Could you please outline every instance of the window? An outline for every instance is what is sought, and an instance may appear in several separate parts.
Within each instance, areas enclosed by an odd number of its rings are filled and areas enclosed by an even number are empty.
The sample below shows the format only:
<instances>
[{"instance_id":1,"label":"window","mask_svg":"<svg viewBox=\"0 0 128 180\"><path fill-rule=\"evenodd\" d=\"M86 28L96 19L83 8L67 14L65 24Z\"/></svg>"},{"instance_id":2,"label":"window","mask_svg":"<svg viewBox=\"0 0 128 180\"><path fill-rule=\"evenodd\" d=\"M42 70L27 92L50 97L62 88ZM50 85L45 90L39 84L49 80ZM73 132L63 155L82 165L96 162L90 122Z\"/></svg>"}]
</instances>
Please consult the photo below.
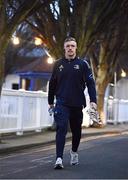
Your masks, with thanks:
<instances>
[{"instance_id":1,"label":"window","mask_svg":"<svg viewBox=\"0 0 128 180\"><path fill-rule=\"evenodd\" d=\"M15 83L12 84L12 89L18 90L19 88L19 84Z\"/></svg>"}]
</instances>

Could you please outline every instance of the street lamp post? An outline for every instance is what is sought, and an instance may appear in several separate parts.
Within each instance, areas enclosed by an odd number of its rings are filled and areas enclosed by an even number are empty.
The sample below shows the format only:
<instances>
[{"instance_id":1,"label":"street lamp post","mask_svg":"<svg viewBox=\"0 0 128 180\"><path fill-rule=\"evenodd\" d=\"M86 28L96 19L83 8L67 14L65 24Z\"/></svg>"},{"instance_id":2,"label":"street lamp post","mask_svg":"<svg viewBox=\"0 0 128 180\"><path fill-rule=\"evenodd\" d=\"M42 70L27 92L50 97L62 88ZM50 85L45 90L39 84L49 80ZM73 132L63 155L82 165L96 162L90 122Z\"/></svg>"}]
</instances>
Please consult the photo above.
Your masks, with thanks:
<instances>
[{"instance_id":1,"label":"street lamp post","mask_svg":"<svg viewBox=\"0 0 128 180\"><path fill-rule=\"evenodd\" d=\"M115 70L114 75L114 124L117 124L118 120L118 105L117 92L117 73Z\"/></svg>"},{"instance_id":2,"label":"street lamp post","mask_svg":"<svg viewBox=\"0 0 128 180\"><path fill-rule=\"evenodd\" d=\"M114 99L118 98L117 97L117 87L116 89L117 83L117 72L114 72Z\"/></svg>"}]
</instances>

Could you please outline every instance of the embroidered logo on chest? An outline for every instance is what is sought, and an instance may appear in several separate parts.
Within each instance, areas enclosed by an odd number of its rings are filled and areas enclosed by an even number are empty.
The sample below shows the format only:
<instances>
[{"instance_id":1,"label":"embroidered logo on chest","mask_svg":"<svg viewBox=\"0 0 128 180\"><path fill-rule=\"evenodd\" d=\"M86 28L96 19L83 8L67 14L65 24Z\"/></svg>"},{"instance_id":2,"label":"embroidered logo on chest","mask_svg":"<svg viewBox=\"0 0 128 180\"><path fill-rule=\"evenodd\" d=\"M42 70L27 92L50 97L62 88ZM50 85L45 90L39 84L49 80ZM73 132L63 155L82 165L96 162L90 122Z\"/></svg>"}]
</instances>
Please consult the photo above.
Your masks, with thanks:
<instances>
[{"instance_id":1,"label":"embroidered logo on chest","mask_svg":"<svg viewBox=\"0 0 128 180\"><path fill-rule=\"evenodd\" d=\"M74 69L80 69L80 67L77 63L75 66L74 64Z\"/></svg>"},{"instance_id":2,"label":"embroidered logo on chest","mask_svg":"<svg viewBox=\"0 0 128 180\"><path fill-rule=\"evenodd\" d=\"M64 67L65 66L61 65L59 67L59 71L62 71Z\"/></svg>"}]
</instances>

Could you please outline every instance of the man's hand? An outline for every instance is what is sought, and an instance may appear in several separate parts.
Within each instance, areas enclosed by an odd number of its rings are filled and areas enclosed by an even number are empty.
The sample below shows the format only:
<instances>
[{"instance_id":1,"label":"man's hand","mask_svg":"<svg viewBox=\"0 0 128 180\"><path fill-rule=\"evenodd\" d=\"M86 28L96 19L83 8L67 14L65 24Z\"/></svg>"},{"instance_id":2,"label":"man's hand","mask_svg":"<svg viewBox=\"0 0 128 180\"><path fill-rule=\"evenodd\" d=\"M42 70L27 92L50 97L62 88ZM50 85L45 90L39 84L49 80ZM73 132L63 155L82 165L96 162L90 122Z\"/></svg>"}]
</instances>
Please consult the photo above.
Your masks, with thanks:
<instances>
[{"instance_id":1,"label":"man's hand","mask_svg":"<svg viewBox=\"0 0 128 180\"><path fill-rule=\"evenodd\" d=\"M90 108L96 111L97 111L97 104L93 102L90 102Z\"/></svg>"},{"instance_id":2,"label":"man's hand","mask_svg":"<svg viewBox=\"0 0 128 180\"><path fill-rule=\"evenodd\" d=\"M54 108L54 104L50 104L49 107L50 108Z\"/></svg>"},{"instance_id":3,"label":"man's hand","mask_svg":"<svg viewBox=\"0 0 128 180\"><path fill-rule=\"evenodd\" d=\"M50 104L52 105L49 105L49 107L48 111L50 116L52 116L54 107L54 104Z\"/></svg>"}]
</instances>

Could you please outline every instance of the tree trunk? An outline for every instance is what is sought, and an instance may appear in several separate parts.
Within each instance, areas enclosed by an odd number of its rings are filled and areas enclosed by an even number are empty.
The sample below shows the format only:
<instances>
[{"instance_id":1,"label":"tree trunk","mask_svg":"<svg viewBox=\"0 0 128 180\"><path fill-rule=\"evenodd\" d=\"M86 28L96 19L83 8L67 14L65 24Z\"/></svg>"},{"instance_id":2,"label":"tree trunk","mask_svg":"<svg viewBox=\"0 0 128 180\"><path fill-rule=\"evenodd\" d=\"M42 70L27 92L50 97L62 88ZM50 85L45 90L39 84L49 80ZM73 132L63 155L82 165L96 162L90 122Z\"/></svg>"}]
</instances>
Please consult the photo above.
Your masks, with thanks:
<instances>
[{"instance_id":1,"label":"tree trunk","mask_svg":"<svg viewBox=\"0 0 128 180\"><path fill-rule=\"evenodd\" d=\"M0 95L1 93L2 85L4 80L5 56L6 49L9 41L11 37L11 36L15 30L18 25L19 24L28 16L31 11L36 5L38 2L38 0L31 0L30 2L26 1L20 6L19 7L16 11L16 12L12 18L12 19L8 21L6 13L6 6L7 6L6 2L4 2L0 1Z\"/></svg>"},{"instance_id":2,"label":"tree trunk","mask_svg":"<svg viewBox=\"0 0 128 180\"><path fill-rule=\"evenodd\" d=\"M4 78L5 74L4 76L5 62L5 54L8 43L8 38L5 38L4 35L0 37L0 93L1 95L2 85L4 81Z\"/></svg>"},{"instance_id":3,"label":"tree trunk","mask_svg":"<svg viewBox=\"0 0 128 180\"><path fill-rule=\"evenodd\" d=\"M2 87L4 80L5 74L4 76L5 62L5 55L6 49L8 42L7 38L6 38L3 36L1 36L0 39L0 94L1 96ZM2 140L1 139L1 133L0 136L0 144Z\"/></svg>"},{"instance_id":4,"label":"tree trunk","mask_svg":"<svg viewBox=\"0 0 128 180\"><path fill-rule=\"evenodd\" d=\"M98 74L97 82L98 80L97 85L97 90L98 98L97 96L98 111L100 118L104 125L105 121L104 112L104 97L106 88L108 84L108 81L107 83L106 78L102 79L101 77L100 79L101 75L99 76ZM101 69L100 70L101 72Z\"/></svg>"},{"instance_id":5,"label":"tree trunk","mask_svg":"<svg viewBox=\"0 0 128 180\"><path fill-rule=\"evenodd\" d=\"M98 110L100 117L100 118L103 123L105 122L104 111L104 99L105 91L109 81L110 81L110 79L108 73L108 65L107 61L108 57L108 53L105 52L108 51L107 46L105 46L101 45L99 59L99 64L97 73L96 82L96 86L98 98L97 97Z\"/></svg>"}]
</instances>

